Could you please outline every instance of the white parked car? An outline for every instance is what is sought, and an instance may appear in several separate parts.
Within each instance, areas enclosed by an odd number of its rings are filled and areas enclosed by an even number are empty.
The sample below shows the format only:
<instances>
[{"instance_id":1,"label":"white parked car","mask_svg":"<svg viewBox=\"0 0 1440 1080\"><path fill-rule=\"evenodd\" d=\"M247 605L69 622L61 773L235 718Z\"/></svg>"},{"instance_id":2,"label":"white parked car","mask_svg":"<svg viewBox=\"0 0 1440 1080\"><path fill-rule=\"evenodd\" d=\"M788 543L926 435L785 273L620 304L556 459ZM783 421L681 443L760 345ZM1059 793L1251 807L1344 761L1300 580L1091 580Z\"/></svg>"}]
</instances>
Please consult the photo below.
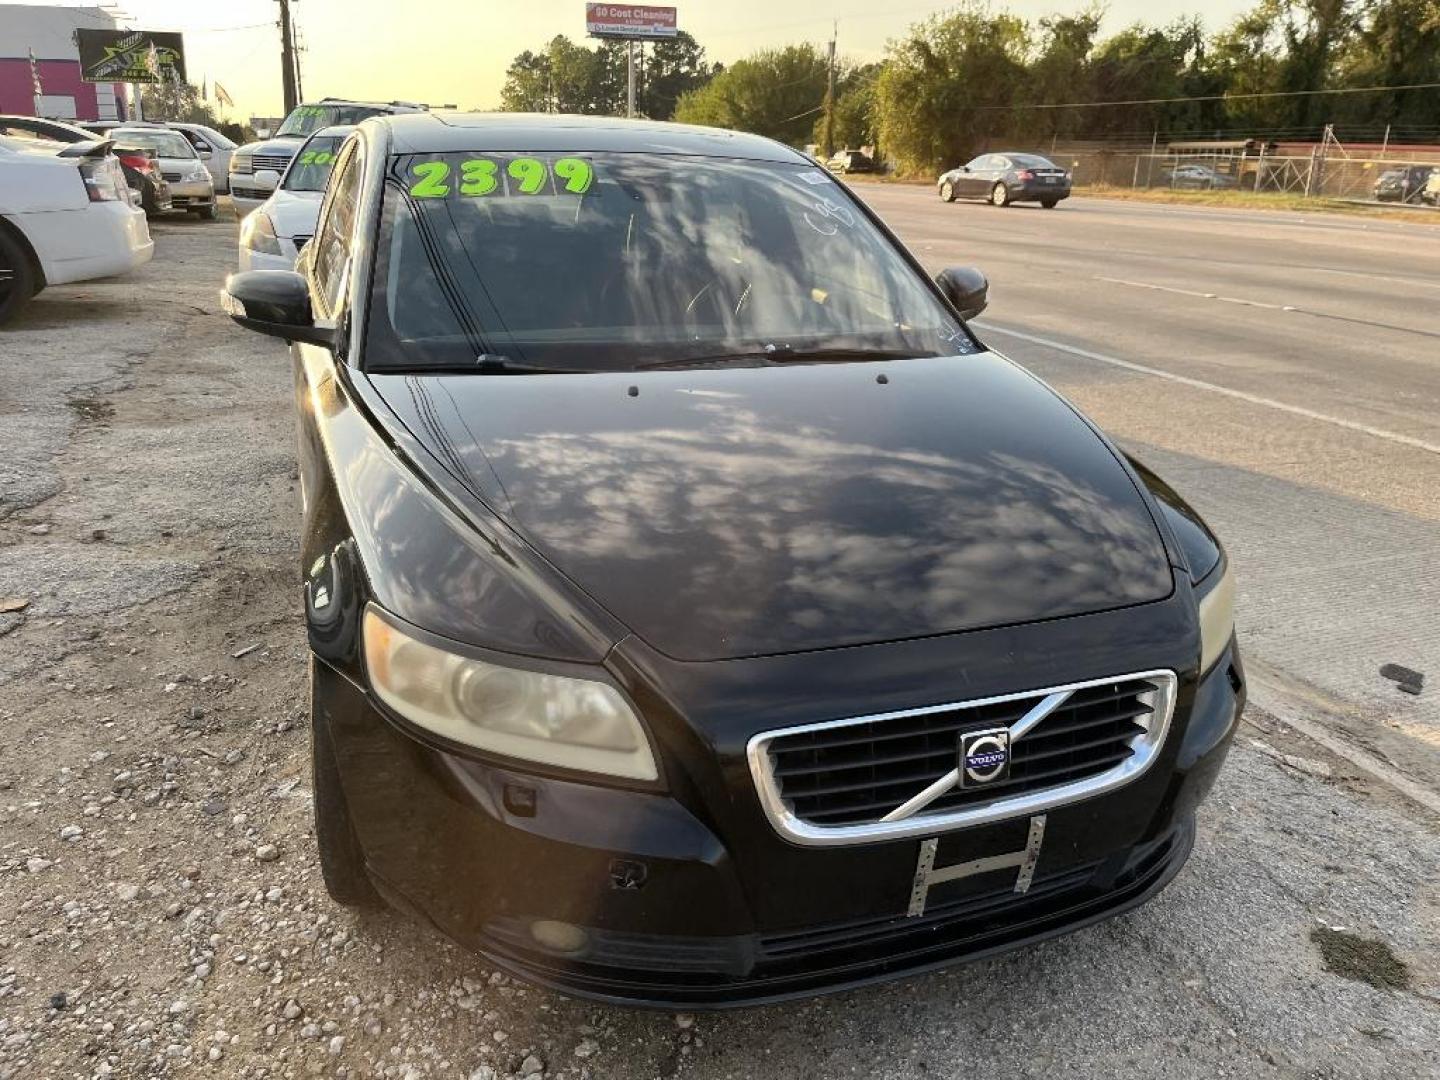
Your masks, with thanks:
<instances>
[{"instance_id":1,"label":"white parked car","mask_svg":"<svg viewBox=\"0 0 1440 1080\"><path fill-rule=\"evenodd\" d=\"M226 194L229 190L229 170L231 158L238 144L214 128L205 125L183 122L165 122L165 127L179 132L189 141L210 174L216 192Z\"/></svg>"},{"instance_id":2,"label":"white parked car","mask_svg":"<svg viewBox=\"0 0 1440 1080\"><path fill-rule=\"evenodd\" d=\"M239 270L293 270L298 254L313 235L325 188L341 144L354 129L351 125L321 129L303 143L271 195L242 220L239 241Z\"/></svg>"},{"instance_id":3,"label":"white parked car","mask_svg":"<svg viewBox=\"0 0 1440 1080\"><path fill-rule=\"evenodd\" d=\"M65 144L0 136L0 324L12 316L45 286L123 274L149 261L154 252L143 210L133 205L120 163L108 150L108 142Z\"/></svg>"},{"instance_id":4,"label":"white parked car","mask_svg":"<svg viewBox=\"0 0 1440 1080\"><path fill-rule=\"evenodd\" d=\"M402 102L378 103L326 98L319 102L303 104L294 108L271 137L241 146L234 151L230 164L229 189L237 216L243 217L266 200L275 189L276 183L303 142L311 135L327 127L353 125L368 117L381 114L425 111L425 105Z\"/></svg>"},{"instance_id":5,"label":"white parked car","mask_svg":"<svg viewBox=\"0 0 1440 1080\"><path fill-rule=\"evenodd\" d=\"M168 183L174 209L188 211L203 218L212 219L216 217L215 187L209 172L189 140L180 133L163 127L141 126L123 126L109 130L107 137L122 142L127 146L152 150L159 160L163 177Z\"/></svg>"}]
</instances>

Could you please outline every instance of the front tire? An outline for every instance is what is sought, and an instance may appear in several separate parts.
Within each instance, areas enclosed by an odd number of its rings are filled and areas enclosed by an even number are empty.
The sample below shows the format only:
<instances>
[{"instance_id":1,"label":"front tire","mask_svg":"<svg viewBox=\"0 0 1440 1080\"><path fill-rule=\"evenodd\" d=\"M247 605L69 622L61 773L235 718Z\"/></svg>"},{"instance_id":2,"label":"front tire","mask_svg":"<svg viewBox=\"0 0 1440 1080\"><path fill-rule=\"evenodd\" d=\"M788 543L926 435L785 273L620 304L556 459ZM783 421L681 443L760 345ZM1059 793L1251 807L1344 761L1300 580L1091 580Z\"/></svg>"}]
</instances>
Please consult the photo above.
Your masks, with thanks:
<instances>
[{"instance_id":1,"label":"front tire","mask_svg":"<svg viewBox=\"0 0 1440 1080\"><path fill-rule=\"evenodd\" d=\"M217 210L216 206L213 202L206 206L192 211L197 218L210 221L216 220L217 216Z\"/></svg>"},{"instance_id":2,"label":"front tire","mask_svg":"<svg viewBox=\"0 0 1440 1080\"><path fill-rule=\"evenodd\" d=\"M996 183L992 189L990 197L991 203L998 207L1007 207L1011 200L1008 188L1004 183Z\"/></svg>"},{"instance_id":3,"label":"front tire","mask_svg":"<svg viewBox=\"0 0 1440 1080\"><path fill-rule=\"evenodd\" d=\"M939 195L942 200L948 203L954 202L956 197L952 183L949 181L945 181L940 186L939 191Z\"/></svg>"},{"instance_id":4,"label":"front tire","mask_svg":"<svg viewBox=\"0 0 1440 1080\"><path fill-rule=\"evenodd\" d=\"M37 291L35 273L27 251L6 229L0 227L0 324L7 322L26 305Z\"/></svg>"},{"instance_id":5,"label":"front tire","mask_svg":"<svg viewBox=\"0 0 1440 1080\"><path fill-rule=\"evenodd\" d=\"M1042 208L1049 210L1050 209L1054 209L1058 204L1058 200L1050 199L1042 199L1041 204Z\"/></svg>"},{"instance_id":6,"label":"front tire","mask_svg":"<svg viewBox=\"0 0 1440 1080\"><path fill-rule=\"evenodd\" d=\"M328 721L316 701L316 681L312 665L318 662L311 658L311 736L314 826L323 881L331 897L342 905L359 908L380 907L380 899L365 870L363 854L354 833L341 783Z\"/></svg>"}]
</instances>

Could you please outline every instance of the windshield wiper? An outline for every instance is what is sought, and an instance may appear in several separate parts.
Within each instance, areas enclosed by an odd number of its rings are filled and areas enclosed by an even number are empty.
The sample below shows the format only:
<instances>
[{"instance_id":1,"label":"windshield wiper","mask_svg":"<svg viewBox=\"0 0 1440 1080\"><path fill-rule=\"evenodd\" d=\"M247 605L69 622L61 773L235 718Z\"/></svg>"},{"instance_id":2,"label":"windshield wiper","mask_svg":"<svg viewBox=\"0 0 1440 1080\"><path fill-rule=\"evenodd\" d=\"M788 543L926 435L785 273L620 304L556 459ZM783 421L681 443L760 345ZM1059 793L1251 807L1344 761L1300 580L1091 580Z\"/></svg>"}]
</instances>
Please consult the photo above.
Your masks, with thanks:
<instances>
[{"instance_id":1,"label":"windshield wiper","mask_svg":"<svg viewBox=\"0 0 1440 1080\"><path fill-rule=\"evenodd\" d=\"M477 358L475 368L469 369L483 374L586 374L588 369L566 368L559 368L530 364L514 360L504 355L491 353L482 353Z\"/></svg>"},{"instance_id":2,"label":"windshield wiper","mask_svg":"<svg viewBox=\"0 0 1440 1080\"><path fill-rule=\"evenodd\" d=\"M776 364L820 362L840 363L906 359L932 357L938 354L927 350L913 350L829 347L807 349L779 348L702 356L673 358L634 365L634 370L698 365L712 365L730 362Z\"/></svg>"}]
</instances>

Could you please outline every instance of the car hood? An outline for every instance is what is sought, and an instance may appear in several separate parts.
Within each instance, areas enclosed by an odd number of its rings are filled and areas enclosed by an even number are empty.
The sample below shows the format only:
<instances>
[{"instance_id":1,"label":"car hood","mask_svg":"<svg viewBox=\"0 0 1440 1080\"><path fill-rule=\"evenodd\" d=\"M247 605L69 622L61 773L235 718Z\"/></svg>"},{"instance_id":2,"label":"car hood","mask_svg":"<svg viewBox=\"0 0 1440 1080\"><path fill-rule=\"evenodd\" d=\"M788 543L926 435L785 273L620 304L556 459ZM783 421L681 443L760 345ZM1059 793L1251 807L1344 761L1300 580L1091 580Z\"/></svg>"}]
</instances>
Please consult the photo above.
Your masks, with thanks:
<instances>
[{"instance_id":1,"label":"car hood","mask_svg":"<svg viewBox=\"0 0 1440 1080\"><path fill-rule=\"evenodd\" d=\"M270 217L278 236L292 238L298 235L309 236L313 235L323 194L322 192L292 192L281 189L268 198L264 206L265 213Z\"/></svg>"},{"instance_id":2,"label":"car hood","mask_svg":"<svg viewBox=\"0 0 1440 1080\"><path fill-rule=\"evenodd\" d=\"M1109 447L1063 400L1024 371L993 354L881 362L571 375L376 375L371 381L415 437L557 567L655 649L680 660L714 660L910 638L1076 615L1163 599L1174 587L1166 550L1143 496Z\"/></svg>"},{"instance_id":3,"label":"car hood","mask_svg":"<svg viewBox=\"0 0 1440 1080\"><path fill-rule=\"evenodd\" d=\"M280 137L248 143L233 150L232 155L283 155L289 157L294 155L300 145L304 142L304 138L298 137Z\"/></svg>"}]
</instances>

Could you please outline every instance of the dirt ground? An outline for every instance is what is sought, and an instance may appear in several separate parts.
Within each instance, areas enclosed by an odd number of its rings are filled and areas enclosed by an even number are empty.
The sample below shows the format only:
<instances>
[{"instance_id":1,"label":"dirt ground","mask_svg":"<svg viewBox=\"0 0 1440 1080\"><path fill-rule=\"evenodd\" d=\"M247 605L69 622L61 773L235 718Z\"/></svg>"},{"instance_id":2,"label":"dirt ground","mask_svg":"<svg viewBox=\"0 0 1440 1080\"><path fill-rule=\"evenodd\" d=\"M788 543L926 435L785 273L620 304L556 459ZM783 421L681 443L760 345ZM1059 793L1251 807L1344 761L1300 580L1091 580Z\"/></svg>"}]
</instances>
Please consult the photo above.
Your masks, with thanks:
<instances>
[{"instance_id":1,"label":"dirt ground","mask_svg":"<svg viewBox=\"0 0 1440 1080\"><path fill-rule=\"evenodd\" d=\"M681 1016L598 1007L518 984L397 914L356 915L331 903L320 882L310 821L304 642L296 554L298 504L285 347L235 328L217 312L216 289L234 259L234 223L160 222L154 263L130 278L48 291L0 339L0 612L0 664L0 1078L203 1076L565 1077L1066 1076L1420 1077L1440 1075L1440 848L1435 820L1256 713L1242 732L1220 787L1203 815L1196 857L1170 890L1139 912L1038 948L946 973L828 999L721 1015ZM1343 952L1359 971L1331 972L1312 935L1317 927L1359 943Z\"/></svg>"}]
</instances>

